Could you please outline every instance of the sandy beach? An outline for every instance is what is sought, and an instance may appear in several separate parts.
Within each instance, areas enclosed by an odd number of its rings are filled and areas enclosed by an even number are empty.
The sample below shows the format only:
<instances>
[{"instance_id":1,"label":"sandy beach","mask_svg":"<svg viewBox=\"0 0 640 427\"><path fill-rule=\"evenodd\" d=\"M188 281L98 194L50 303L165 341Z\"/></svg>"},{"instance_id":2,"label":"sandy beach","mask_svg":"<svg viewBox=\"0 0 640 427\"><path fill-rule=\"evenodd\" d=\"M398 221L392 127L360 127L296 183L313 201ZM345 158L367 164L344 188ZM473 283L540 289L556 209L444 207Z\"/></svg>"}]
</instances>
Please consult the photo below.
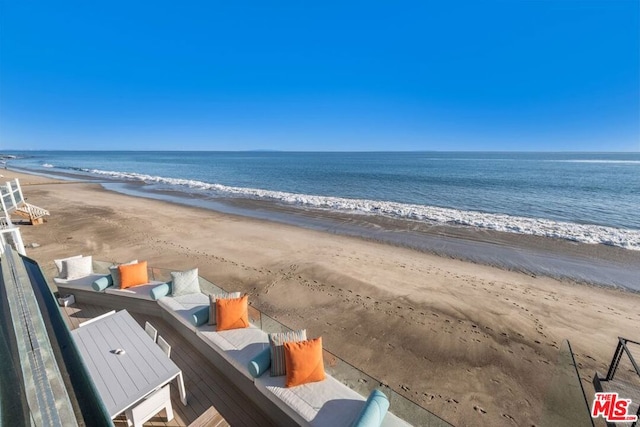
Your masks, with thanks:
<instances>
[{"instance_id":1,"label":"sandy beach","mask_svg":"<svg viewBox=\"0 0 640 427\"><path fill-rule=\"evenodd\" d=\"M638 340L640 294L503 270L373 241L135 197L104 190L99 184L56 180L4 170L4 180L19 176L27 200L52 212L45 225L20 227L29 257L38 261L50 278L54 272L53 259L78 254L93 255L95 259L122 262L135 258L149 261L149 265L176 270L199 266L201 275L228 290L248 292L253 305L291 328L307 328L310 336L322 336L327 349L455 425L530 426L541 425L542 409L562 341L568 338L575 352L584 387L592 394L591 379L595 371L606 371L619 336Z\"/></svg>"}]
</instances>

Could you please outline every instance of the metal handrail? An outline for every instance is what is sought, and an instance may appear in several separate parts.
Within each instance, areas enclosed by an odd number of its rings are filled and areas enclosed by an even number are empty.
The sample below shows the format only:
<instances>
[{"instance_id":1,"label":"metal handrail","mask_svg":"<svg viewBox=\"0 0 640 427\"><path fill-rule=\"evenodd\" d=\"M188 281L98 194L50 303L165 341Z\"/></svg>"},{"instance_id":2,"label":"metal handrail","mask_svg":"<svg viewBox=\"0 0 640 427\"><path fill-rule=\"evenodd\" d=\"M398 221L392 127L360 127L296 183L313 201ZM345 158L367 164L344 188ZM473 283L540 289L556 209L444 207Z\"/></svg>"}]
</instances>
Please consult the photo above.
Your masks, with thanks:
<instances>
[{"instance_id":1,"label":"metal handrail","mask_svg":"<svg viewBox=\"0 0 640 427\"><path fill-rule=\"evenodd\" d=\"M638 342L628 339L622 337L618 337L619 341L607 374L606 379L607 381L611 381L614 377L620 362L622 358L623 352L627 354L635 370L636 374L640 377L640 368L633 357L628 347L627 348L627 343L635 344L636 345L640 345L640 342Z\"/></svg>"}]
</instances>

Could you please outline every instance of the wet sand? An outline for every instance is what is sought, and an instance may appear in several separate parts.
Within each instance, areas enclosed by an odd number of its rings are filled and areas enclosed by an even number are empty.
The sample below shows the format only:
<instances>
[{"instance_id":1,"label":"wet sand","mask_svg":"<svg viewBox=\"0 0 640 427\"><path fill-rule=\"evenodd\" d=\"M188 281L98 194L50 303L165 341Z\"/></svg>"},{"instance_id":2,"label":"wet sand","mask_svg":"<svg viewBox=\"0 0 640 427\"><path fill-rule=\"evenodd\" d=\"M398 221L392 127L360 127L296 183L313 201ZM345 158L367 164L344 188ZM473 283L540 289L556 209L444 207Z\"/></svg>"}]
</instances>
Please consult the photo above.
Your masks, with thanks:
<instances>
[{"instance_id":1,"label":"wet sand","mask_svg":"<svg viewBox=\"0 0 640 427\"><path fill-rule=\"evenodd\" d=\"M307 327L310 336L322 335L326 347L343 359L356 366L455 425L541 425L544 401L563 339L570 339L587 391L595 370L606 371L619 335L638 340L640 295L619 289L600 287L477 264L382 242L124 195L104 190L99 184L58 182L49 179L3 171L5 178L20 176L27 201L52 211L45 225L20 227L26 244L37 243L41 246L27 249L29 256L39 261L47 273L54 273L52 259L82 253L106 261L126 261L133 258L144 259L154 266L177 269L199 267L202 275L226 289L248 292L254 305L290 327ZM636 255L613 248L540 241L531 244L551 245L555 251L585 258L632 263ZM495 246L505 247L504 242L496 241ZM498 240L515 238L496 235ZM443 228L442 233L457 233Z\"/></svg>"},{"instance_id":2,"label":"wet sand","mask_svg":"<svg viewBox=\"0 0 640 427\"><path fill-rule=\"evenodd\" d=\"M395 218L379 215L340 212L332 210L289 205L272 201L241 198L216 198L204 197L197 193L190 196L186 193L151 189L149 185L127 182L104 182L103 187L125 194L209 209L218 212L258 219L263 219L335 234L358 237L438 255L535 275L543 275L559 279L567 279L592 285L620 287L640 293L640 251L628 250L613 246L586 244L563 239L504 232L459 225L444 225L415 220Z\"/></svg>"}]
</instances>

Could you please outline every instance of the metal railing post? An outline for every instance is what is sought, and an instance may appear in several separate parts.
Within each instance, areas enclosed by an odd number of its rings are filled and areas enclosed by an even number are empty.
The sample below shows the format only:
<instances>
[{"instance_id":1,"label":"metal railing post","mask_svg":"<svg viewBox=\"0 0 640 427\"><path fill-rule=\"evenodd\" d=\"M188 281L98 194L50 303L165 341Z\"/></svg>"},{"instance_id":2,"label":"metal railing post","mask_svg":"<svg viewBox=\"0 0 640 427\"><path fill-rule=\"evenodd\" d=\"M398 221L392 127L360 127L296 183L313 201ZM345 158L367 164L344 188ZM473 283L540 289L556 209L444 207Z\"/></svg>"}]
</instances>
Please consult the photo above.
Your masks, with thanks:
<instances>
[{"instance_id":1,"label":"metal railing post","mask_svg":"<svg viewBox=\"0 0 640 427\"><path fill-rule=\"evenodd\" d=\"M634 344L639 344L635 342L630 340L624 339L623 348L625 352L629 358L635 370L637 375L640 377L640 367L639 367L627 345L628 341Z\"/></svg>"},{"instance_id":2,"label":"metal railing post","mask_svg":"<svg viewBox=\"0 0 640 427\"><path fill-rule=\"evenodd\" d=\"M614 376L622 356L622 347L623 345L622 340L619 336L619 341L608 371L606 378L607 381L611 381Z\"/></svg>"}]
</instances>

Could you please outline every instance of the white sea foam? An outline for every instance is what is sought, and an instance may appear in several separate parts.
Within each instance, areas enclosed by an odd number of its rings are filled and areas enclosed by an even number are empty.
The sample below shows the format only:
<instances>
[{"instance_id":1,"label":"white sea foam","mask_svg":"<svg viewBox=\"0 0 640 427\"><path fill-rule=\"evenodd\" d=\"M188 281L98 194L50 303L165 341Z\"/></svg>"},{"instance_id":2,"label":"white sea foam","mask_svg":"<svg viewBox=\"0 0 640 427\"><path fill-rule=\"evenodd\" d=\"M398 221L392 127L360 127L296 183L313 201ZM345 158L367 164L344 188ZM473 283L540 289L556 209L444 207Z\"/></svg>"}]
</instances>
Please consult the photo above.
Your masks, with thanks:
<instances>
[{"instance_id":1,"label":"white sea foam","mask_svg":"<svg viewBox=\"0 0 640 427\"><path fill-rule=\"evenodd\" d=\"M43 162L42 167L49 168L54 168L54 165L48 163L44 163Z\"/></svg>"},{"instance_id":2,"label":"white sea foam","mask_svg":"<svg viewBox=\"0 0 640 427\"><path fill-rule=\"evenodd\" d=\"M250 188L234 187L194 180L178 179L134 173L85 169L86 172L122 179L142 181L146 183L155 183L164 184L245 197L274 200L296 205L300 205L318 208L388 216L437 223L469 226L499 231L565 239L584 243L612 245L632 250L640 250L640 230L627 229L587 224L580 224L537 218L531 218L420 205L392 202L310 195Z\"/></svg>"},{"instance_id":3,"label":"white sea foam","mask_svg":"<svg viewBox=\"0 0 640 427\"><path fill-rule=\"evenodd\" d=\"M545 160L545 162L566 163L584 163L605 164L629 164L640 165L640 160L586 160L579 159L581 160L575 159L577 160Z\"/></svg>"}]
</instances>

